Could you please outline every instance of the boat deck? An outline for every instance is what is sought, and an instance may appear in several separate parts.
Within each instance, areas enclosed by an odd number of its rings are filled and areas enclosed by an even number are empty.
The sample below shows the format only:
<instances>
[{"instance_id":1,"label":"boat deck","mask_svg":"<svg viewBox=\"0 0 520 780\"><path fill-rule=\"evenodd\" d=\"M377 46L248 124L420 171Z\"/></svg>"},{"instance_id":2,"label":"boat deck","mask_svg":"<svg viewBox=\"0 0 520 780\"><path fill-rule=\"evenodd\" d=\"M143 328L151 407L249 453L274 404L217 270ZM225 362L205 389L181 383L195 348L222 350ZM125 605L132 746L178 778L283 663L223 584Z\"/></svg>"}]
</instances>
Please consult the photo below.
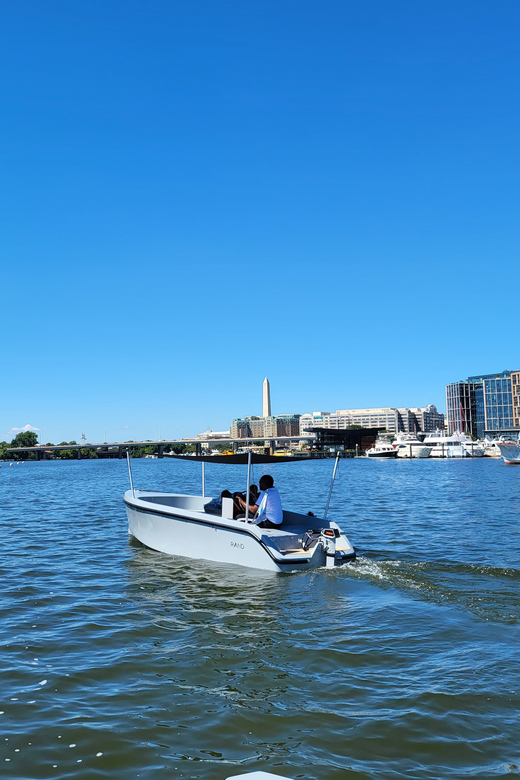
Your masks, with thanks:
<instances>
[{"instance_id":1,"label":"boat deck","mask_svg":"<svg viewBox=\"0 0 520 780\"><path fill-rule=\"evenodd\" d=\"M332 527L329 522L316 516L283 510L283 526L279 529L261 528L251 523L246 523L247 531L263 541L267 546L285 556L292 554L302 555L309 552L309 548L303 546L303 537L310 531L318 532L323 529ZM136 491L136 498L140 502L144 502L169 510L177 516L201 520L209 525L215 524L244 529L244 519L232 519L232 499L224 499L222 515L209 514L204 511L205 505L214 499L207 496L192 496L184 494L172 494L144 491ZM311 550L315 542L310 545Z\"/></svg>"}]
</instances>

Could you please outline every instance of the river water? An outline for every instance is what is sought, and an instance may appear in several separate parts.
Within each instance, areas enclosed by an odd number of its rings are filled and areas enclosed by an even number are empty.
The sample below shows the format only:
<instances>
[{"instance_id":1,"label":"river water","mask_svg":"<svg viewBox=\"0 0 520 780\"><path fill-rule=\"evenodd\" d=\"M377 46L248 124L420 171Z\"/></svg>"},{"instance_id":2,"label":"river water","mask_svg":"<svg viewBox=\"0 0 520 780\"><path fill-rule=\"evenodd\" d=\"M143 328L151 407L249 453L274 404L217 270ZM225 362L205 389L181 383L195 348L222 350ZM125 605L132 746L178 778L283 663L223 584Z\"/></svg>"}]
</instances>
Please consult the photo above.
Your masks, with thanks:
<instances>
[{"instance_id":1,"label":"river water","mask_svg":"<svg viewBox=\"0 0 520 780\"><path fill-rule=\"evenodd\" d=\"M478 778L520 777L520 671L518 659L520 606L520 470L493 459L387 461L342 460L329 511L359 551L357 563L338 569L279 575L171 557L146 549L128 536L122 494L129 484L125 461L29 462L0 469L0 726L0 774L2 778L112 778L187 778L217 780L258 769L294 778L334 780L353 778ZM271 470L286 507L324 512L333 461L276 464ZM200 464L164 460L133 460L135 487L200 493ZM245 467L206 466L207 494L243 488Z\"/></svg>"}]
</instances>

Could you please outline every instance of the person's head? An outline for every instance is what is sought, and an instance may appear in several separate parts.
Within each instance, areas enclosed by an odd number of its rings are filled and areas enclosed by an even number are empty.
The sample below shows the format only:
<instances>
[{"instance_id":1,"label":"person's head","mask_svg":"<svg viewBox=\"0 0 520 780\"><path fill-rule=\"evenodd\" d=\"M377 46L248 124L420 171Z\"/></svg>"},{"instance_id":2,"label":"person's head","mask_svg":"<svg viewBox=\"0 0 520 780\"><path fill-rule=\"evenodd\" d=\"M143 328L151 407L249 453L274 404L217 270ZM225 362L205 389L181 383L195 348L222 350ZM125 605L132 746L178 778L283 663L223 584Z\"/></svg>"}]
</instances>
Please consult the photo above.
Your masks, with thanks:
<instances>
[{"instance_id":1,"label":"person's head","mask_svg":"<svg viewBox=\"0 0 520 780\"><path fill-rule=\"evenodd\" d=\"M262 491L264 491L272 487L273 487L274 483L273 477L269 475L265 475L263 476L262 476L259 483L260 489Z\"/></svg>"}]
</instances>

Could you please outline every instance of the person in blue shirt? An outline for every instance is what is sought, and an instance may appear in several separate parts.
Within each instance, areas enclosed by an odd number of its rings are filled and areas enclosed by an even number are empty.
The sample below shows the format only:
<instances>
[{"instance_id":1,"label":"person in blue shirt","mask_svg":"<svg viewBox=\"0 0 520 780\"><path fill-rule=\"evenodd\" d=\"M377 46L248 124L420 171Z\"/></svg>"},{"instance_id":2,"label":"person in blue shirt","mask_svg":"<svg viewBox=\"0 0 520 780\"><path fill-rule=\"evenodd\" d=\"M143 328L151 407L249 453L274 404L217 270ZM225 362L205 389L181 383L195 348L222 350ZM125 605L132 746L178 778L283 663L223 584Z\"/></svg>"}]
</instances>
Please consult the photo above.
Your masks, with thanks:
<instances>
[{"instance_id":1,"label":"person in blue shirt","mask_svg":"<svg viewBox=\"0 0 520 780\"><path fill-rule=\"evenodd\" d=\"M265 528L280 528L283 520L283 513L280 495L274 485L274 481L272 475L263 475L259 481L260 493L254 504L249 506L249 522L256 524L260 527ZM245 511L246 503L244 499L237 497L237 501L240 507Z\"/></svg>"}]
</instances>

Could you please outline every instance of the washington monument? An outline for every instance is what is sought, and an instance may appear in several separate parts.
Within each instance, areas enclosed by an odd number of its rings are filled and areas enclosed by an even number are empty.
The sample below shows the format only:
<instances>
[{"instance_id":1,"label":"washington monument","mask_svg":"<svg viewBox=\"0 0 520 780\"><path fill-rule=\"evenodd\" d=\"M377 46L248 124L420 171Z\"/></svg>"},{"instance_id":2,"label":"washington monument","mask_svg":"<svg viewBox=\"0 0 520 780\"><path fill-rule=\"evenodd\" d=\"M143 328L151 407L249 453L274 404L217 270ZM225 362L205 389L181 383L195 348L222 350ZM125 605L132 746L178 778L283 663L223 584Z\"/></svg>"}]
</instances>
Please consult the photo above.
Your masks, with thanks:
<instances>
[{"instance_id":1,"label":"washington monument","mask_svg":"<svg viewBox=\"0 0 520 780\"><path fill-rule=\"evenodd\" d=\"M269 382L266 376L263 383L263 417L271 417L271 410L270 387Z\"/></svg>"}]
</instances>

